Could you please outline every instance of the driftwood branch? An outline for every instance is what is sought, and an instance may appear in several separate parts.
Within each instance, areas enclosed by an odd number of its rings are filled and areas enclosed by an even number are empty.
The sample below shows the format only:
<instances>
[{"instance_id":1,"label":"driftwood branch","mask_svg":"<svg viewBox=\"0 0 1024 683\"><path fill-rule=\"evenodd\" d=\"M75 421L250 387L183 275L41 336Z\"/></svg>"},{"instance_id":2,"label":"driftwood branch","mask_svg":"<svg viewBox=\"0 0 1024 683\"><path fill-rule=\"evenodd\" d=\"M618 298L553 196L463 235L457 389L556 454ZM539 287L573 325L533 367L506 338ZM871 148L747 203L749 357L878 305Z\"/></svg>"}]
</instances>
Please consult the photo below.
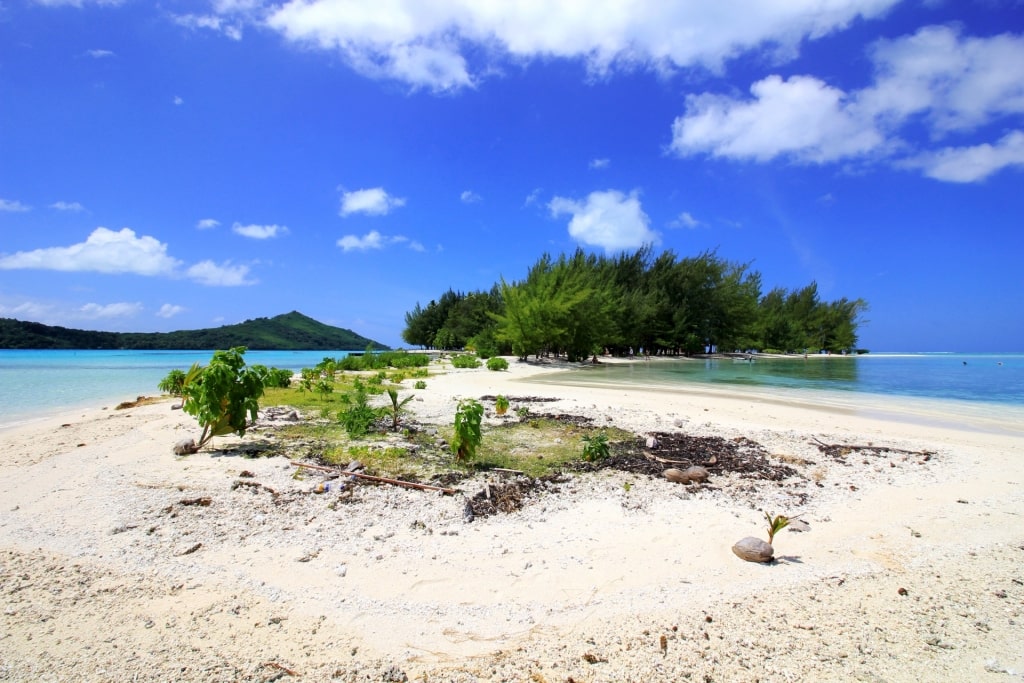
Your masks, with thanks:
<instances>
[{"instance_id":1,"label":"driftwood branch","mask_svg":"<svg viewBox=\"0 0 1024 683\"><path fill-rule=\"evenodd\" d=\"M816 437L812 437L817 446L820 451L829 455L837 456L841 456L851 452L862 452L866 451L876 455L886 452L908 455L921 456L928 460L936 452L924 450L915 451L886 446L877 446L870 444L830 444L823 442Z\"/></svg>"},{"instance_id":2,"label":"driftwood branch","mask_svg":"<svg viewBox=\"0 0 1024 683\"><path fill-rule=\"evenodd\" d=\"M344 471L339 469L296 462L290 462L293 466L329 472L334 474L357 477L361 479L421 490L426 490L439 491L447 495L454 495L457 491L453 489L381 477L374 476L355 472Z\"/></svg>"}]
</instances>

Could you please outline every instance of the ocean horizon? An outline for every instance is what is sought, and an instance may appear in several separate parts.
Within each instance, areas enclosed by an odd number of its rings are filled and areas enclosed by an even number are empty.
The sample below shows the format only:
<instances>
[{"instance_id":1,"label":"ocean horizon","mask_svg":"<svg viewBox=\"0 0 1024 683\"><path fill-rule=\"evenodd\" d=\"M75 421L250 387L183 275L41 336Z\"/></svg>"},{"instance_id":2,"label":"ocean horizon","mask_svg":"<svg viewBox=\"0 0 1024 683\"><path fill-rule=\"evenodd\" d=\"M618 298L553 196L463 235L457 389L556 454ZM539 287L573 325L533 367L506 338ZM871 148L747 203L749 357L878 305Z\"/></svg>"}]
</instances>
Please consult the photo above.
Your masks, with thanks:
<instances>
[{"instance_id":1,"label":"ocean horizon","mask_svg":"<svg viewBox=\"0 0 1024 683\"><path fill-rule=\"evenodd\" d=\"M573 373L555 373L540 380L555 383L638 386L661 390L721 391L836 406L882 407L908 401L958 403L968 412L987 413L1003 405L1015 415L1024 408L1024 352L990 353L932 352L880 352L857 356L760 358L749 361L721 358L636 360L626 363L582 365ZM186 351L0 350L0 428L69 409L110 406L144 395L158 395L157 384L170 370L208 362L213 351ZM317 365L324 357L339 358L355 351L253 351L245 353L246 364L260 364L297 371Z\"/></svg>"}]
</instances>

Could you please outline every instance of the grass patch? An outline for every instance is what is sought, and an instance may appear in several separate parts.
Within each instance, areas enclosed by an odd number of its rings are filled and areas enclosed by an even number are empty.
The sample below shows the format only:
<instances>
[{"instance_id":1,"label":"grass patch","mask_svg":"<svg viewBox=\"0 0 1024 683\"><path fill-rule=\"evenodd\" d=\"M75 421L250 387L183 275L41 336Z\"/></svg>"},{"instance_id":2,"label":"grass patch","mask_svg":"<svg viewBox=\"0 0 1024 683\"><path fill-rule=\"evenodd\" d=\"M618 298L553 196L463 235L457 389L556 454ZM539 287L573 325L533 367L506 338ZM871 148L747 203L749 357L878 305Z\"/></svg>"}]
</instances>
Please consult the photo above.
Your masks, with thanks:
<instances>
[{"instance_id":1,"label":"grass patch","mask_svg":"<svg viewBox=\"0 0 1024 683\"><path fill-rule=\"evenodd\" d=\"M482 438L474 459L465 465L458 465L450 449L437 446L434 438L421 429L398 430L405 443L396 446L393 440L384 441L397 433L373 431L359 438L350 437L338 420L338 414L346 408L344 396L354 393L357 381L368 392L385 390L382 386L368 383L366 375L346 373L338 377L332 393L323 397L316 393L296 389L268 389L262 401L263 405L287 405L297 407L309 419L277 430L285 455L294 458L317 458L328 464L343 467L353 460L359 459L369 470L386 477L414 477L425 480L453 472L480 471L497 467L522 471L533 478L555 474L568 464L583 460L584 438L605 434L610 444L635 440L635 434L615 427L597 427L547 418L533 418L522 421L508 421L500 425L483 424ZM438 426L438 434L450 444L454 435L454 424ZM416 420L414 413L406 418Z\"/></svg>"}]
</instances>

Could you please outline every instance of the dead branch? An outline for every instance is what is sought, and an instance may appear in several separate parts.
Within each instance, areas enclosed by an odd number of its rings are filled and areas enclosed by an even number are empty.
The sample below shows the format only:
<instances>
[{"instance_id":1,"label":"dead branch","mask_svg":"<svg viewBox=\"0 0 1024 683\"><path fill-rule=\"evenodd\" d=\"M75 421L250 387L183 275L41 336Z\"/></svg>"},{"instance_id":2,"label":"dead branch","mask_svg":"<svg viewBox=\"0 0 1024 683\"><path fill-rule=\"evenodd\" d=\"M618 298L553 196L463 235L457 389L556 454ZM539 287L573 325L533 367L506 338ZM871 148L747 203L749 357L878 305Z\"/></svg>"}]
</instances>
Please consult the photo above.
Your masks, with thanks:
<instances>
[{"instance_id":1,"label":"dead branch","mask_svg":"<svg viewBox=\"0 0 1024 683\"><path fill-rule=\"evenodd\" d=\"M933 451L924 450L916 451L903 449L887 446L876 446L872 444L830 444L823 442L816 437L812 437L819 451L832 456L841 456L853 452L868 452L876 455L880 455L886 452L907 455L918 456L922 456L928 459L936 453Z\"/></svg>"},{"instance_id":2,"label":"dead branch","mask_svg":"<svg viewBox=\"0 0 1024 683\"><path fill-rule=\"evenodd\" d=\"M294 466L318 470L336 474L357 477L361 479L421 490L426 490L439 491L447 495L452 495L458 492L454 489L446 488L423 484L369 475L356 472L352 472L342 471L336 468L331 468L304 463L294 462L289 463Z\"/></svg>"}]
</instances>

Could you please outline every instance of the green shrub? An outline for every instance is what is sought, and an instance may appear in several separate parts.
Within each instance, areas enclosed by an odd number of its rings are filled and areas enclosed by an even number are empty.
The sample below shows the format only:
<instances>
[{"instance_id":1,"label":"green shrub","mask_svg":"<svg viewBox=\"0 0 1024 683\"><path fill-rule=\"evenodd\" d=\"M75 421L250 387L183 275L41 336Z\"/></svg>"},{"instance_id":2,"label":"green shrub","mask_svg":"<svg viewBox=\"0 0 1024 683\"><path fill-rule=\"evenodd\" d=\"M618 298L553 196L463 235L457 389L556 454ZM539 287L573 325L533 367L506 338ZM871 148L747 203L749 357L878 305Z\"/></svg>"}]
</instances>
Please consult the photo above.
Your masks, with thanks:
<instances>
[{"instance_id":1,"label":"green shrub","mask_svg":"<svg viewBox=\"0 0 1024 683\"><path fill-rule=\"evenodd\" d=\"M424 389L426 389L427 386L426 382L422 380L419 380L415 382L414 388L419 390Z\"/></svg>"},{"instance_id":2,"label":"green shrub","mask_svg":"<svg viewBox=\"0 0 1024 683\"><path fill-rule=\"evenodd\" d=\"M492 371L504 371L508 369L508 362L504 358L497 356L487 359L487 368Z\"/></svg>"},{"instance_id":3,"label":"green shrub","mask_svg":"<svg viewBox=\"0 0 1024 683\"><path fill-rule=\"evenodd\" d=\"M480 363L475 356L467 354L459 354L452 357L451 362L453 367L462 369L469 368L476 368L480 367Z\"/></svg>"},{"instance_id":4,"label":"green shrub","mask_svg":"<svg viewBox=\"0 0 1024 683\"><path fill-rule=\"evenodd\" d=\"M484 410L483 405L474 399L465 399L459 403L454 422L454 434L451 445L457 463L467 463L475 457L476 451L482 440L481 423Z\"/></svg>"},{"instance_id":5,"label":"green shrub","mask_svg":"<svg viewBox=\"0 0 1024 683\"><path fill-rule=\"evenodd\" d=\"M157 387L159 390L172 396L181 396L184 385L187 375L183 370L177 369L173 369L158 383Z\"/></svg>"},{"instance_id":6,"label":"green shrub","mask_svg":"<svg viewBox=\"0 0 1024 683\"><path fill-rule=\"evenodd\" d=\"M503 395L498 395L495 400L495 408L498 415L502 415L506 413L509 407L509 400Z\"/></svg>"},{"instance_id":7,"label":"green shrub","mask_svg":"<svg viewBox=\"0 0 1024 683\"><path fill-rule=\"evenodd\" d=\"M203 430L195 449L202 448L211 438L232 433L244 436L250 421L255 422L258 414L258 401L264 391L263 377L259 371L246 366L243 357L246 347L235 347L227 351L215 351L209 365L201 369L196 363L188 373L182 389L184 412L195 417Z\"/></svg>"},{"instance_id":8,"label":"green shrub","mask_svg":"<svg viewBox=\"0 0 1024 683\"><path fill-rule=\"evenodd\" d=\"M289 370L272 367L267 372L265 379L265 386L275 388L289 388L293 376L293 372Z\"/></svg>"},{"instance_id":9,"label":"green shrub","mask_svg":"<svg viewBox=\"0 0 1024 683\"><path fill-rule=\"evenodd\" d=\"M364 390L357 390L351 394L343 396L342 401L348 406L339 413L339 421L345 429L347 434L352 438L358 438L366 435L375 423L379 416L379 411L368 404L368 393Z\"/></svg>"},{"instance_id":10,"label":"green shrub","mask_svg":"<svg viewBox=\"0 0 1024 683\"><path fill-rule=\"evenodd\" d=\"M583 443L583 459L589 462L593 462L603 460L608 458L610 454L610 449L607 435L603 433L599 433L592 436L583 435L582 439Z\"/></svg>"}]
</instances>

